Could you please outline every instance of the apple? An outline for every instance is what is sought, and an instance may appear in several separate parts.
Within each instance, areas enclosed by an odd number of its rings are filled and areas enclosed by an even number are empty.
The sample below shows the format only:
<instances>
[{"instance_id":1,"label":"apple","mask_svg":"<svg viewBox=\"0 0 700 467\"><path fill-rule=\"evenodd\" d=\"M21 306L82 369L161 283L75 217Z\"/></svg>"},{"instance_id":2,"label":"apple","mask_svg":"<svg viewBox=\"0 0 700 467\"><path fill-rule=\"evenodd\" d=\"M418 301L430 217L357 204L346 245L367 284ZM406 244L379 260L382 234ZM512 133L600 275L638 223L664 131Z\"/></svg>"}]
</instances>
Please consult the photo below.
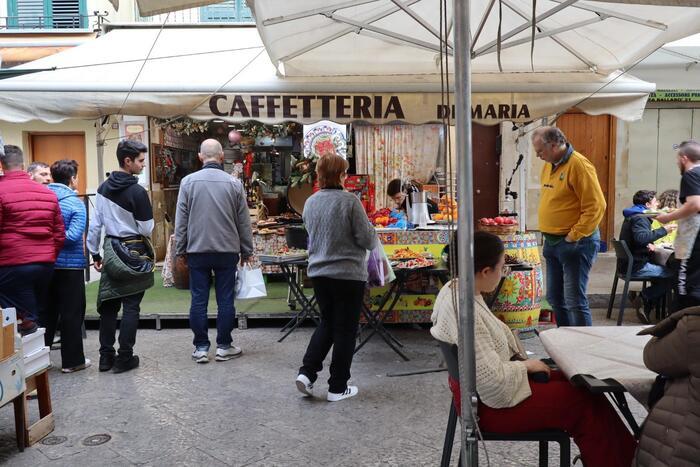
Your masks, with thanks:
<instances>
[{"instance_id":1,"label":"apple","mask_svg":"<svg viewBox=\"0 0 700 467\"><path fill-rule=\"evenodd\" d=\"M494 219L497 225L503 225L504 223L504 218L499 216Z\"/></svg>"}]
</instances>

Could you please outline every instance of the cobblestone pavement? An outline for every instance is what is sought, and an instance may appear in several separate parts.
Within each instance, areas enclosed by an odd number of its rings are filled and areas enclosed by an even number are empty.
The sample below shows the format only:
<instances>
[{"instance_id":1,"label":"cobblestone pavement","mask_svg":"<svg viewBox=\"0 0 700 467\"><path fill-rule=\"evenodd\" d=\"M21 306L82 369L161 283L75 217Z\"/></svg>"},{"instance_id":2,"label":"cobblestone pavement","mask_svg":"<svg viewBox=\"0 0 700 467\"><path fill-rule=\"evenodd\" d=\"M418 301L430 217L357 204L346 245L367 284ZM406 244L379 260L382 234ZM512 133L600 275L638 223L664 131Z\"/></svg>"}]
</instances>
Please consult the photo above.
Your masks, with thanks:
<instances>
[{"instance_id":1,"label":"cobblestone pavement","mask_svg":"<svg viewBox=\"0 0 700 467\"><path fill-rule=\"evenodd\" d=\"M40 443L20 453L16 449L11 405L0 411L0 462L16 467L59 466L220 466L229 465L330 466L385 465L430 466L439 465L450 398L445 372L405 377L386 377L387 373L439 366L439 349L426 330L403 328L394 333L403 341L411 361L405 363L376 337L354 358L352 381L360 387L359 397L333 404L325 402L327 370L320 375L316 393L324 398L302 399L293 382L312 328L302 328L280 344L278 328L266 327L234 332L236 343L244 349L244 355L236 360L198 365L191 361L191 333L188 329L140 330L136 349L143 363L139 369L124 374L98 373L97 368L97 331L87 331L86 352L96 365L86 371L65 375L52 368L50 376L56 427L48 441L66 441L55 445ZM487 443L490 466L537 466L537 443L500 443ZM99 446L84 446L85 437L107 433L112 439ZM538 339L527 339L524 345L538 356L545 356ZM558 450L550 447L550 465L558 465ZM646 412L633 401L633 411L641 418ZM59 351L52 351L53 364L59 364ZM481 447L480 465L486 465L486 458Z\"/></svg>"}]
</instances>

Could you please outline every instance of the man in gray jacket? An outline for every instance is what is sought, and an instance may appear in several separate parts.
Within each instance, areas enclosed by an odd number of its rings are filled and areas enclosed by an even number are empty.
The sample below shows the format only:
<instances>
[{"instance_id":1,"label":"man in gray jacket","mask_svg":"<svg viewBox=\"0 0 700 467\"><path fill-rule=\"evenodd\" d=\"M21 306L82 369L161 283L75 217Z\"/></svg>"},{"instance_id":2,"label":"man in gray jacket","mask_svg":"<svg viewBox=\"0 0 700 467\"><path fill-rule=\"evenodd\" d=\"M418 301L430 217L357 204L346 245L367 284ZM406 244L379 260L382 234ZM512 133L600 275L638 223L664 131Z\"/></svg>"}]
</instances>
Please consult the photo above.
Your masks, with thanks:
<instances>
[{"instance_id":1,"label":"man in gray jacket","mask_svg":"<svg viewBox=\"0 0 700 467\"><path fill-rule=\"evenodd\" d=\"M231 344L235 317L234 299L237 264L249 262L253 255L253 243L249 212L244 187L240 181L232 177L223 170L224 153L221 144L212 138L202 142L199 155L203 165L201 170L185 177L181 182L177 205L175 233L176 239L176 253L178 257L186 256L189 267L189 282L191 294L190 325L194 335L193 343L195 347L192 357L197 363L207 363L210 344L208 337L207 307L210 289L210 276L214 274L218 310L217 319L217 340L216 361L226 361L241 355L243 350Z\"/></svg>"}]
</instances>

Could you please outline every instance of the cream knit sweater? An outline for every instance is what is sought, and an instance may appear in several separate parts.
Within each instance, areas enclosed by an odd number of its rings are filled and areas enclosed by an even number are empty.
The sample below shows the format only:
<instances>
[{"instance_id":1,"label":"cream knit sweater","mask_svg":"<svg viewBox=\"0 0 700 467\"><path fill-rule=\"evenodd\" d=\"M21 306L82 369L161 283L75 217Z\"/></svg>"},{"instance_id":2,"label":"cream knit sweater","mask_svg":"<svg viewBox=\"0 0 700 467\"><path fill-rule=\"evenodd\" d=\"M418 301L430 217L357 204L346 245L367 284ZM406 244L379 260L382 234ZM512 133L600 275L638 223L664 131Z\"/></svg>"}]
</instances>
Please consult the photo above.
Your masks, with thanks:
<instances>
[{"instance_id":1,"label":"cream knit sweater","mask_svg":"<svg viewBox=\"0 0 700 467\"><path fill-rule=\"evenodd\" d=\"M491 312L480 295L475 298L474 310L475 314L475 339L476 383L477 393L484 404L492 408L506 408L515 406L531 395L526 368L522 361L510 361L511 357L518 352L518 346L510 329ZM431 318L433 325L430 331L435 339L452 344L458 344L458 316L454 305L453 296L457 297L455 281L451 281L442 288L437 297Z\"/></svg>"}]
</instances>

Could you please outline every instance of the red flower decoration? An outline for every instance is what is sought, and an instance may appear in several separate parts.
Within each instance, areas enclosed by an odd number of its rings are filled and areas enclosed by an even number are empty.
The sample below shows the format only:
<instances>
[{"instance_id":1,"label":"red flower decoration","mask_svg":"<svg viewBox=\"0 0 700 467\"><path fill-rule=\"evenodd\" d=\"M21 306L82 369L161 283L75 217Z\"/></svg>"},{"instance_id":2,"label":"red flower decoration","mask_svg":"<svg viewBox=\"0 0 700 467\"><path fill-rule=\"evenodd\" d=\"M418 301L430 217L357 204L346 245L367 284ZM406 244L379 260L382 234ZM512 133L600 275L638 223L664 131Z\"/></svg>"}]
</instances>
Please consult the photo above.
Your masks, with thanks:
<instances>
[{"instance_id":1,"label":"red flower decoration","mask_svg":"<svg viewBox=\"0 0 700 467\"><path fill-rule=\"evenodd\" d=\"M314 146L315 153L321 156L328 154L335 154L335 146L330 139L319 140Z\"/></svg>"}]
</instances>

